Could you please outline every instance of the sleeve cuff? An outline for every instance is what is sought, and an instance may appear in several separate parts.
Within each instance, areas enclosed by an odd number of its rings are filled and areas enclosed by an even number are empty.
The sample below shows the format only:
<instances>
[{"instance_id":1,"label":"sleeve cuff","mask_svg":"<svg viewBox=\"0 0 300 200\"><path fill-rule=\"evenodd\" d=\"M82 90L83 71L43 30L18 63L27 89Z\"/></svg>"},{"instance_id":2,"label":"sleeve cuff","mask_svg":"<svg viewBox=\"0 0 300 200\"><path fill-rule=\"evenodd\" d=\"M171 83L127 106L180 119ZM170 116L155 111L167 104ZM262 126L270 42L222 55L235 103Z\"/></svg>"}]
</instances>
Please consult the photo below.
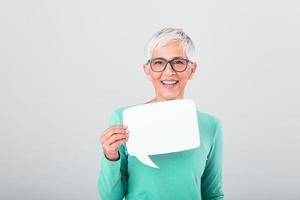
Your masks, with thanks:
<instances>
[{"instance_id":1,"label":"sleeve cuff","mask_svg":"<svg viewBox=\"0 0 300 200\"><path fill-rule=\"evenodd\" d=\"M118 160L112 161L114 160L110 160L107 158L106 157L104 153L102 153L101 158L101 163L104 168L105 168L109 167L107 168L114 170L112 169L116 169L120 170L121 159L121 155Z\"/></svg>"}]
</instances>

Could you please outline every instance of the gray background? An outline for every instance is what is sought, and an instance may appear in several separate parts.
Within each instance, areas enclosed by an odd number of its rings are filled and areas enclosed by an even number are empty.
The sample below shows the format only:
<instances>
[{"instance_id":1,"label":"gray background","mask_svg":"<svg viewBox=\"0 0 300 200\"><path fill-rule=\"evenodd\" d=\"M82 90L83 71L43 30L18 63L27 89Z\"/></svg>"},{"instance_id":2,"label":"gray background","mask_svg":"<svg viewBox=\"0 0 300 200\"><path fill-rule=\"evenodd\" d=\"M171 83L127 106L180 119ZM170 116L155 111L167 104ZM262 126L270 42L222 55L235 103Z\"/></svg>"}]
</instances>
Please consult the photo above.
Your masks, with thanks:
<instances>
[{"instance_id":1,"label":"gray background","mask_svg":"<svg viewBox=\"0 0 300 200\"><path fill-rule=\"evenodd\" d=\"M300 199L300 155L300 121L299 102L300 98L299 59L300 47L299 2L289 0L285 1L258 0L246 1L237 0L219 1L136 1L102 2L98 0L6 1L1 0L0 5L0 100L1 136L0 199L11 200L53 200L98 199L97 181L100 164L101 147L99 141L101 132L107 128L109 116L114 109L120 106L145 102L151 99L155 92L144 74L142 65L145 61L143 50L146 41L157 31L166 26L182 27L196 43L198 59L198 68L193 80L188 83L185 97L194 99L199 110L215 115L221 119L225 137L224 186L225 198L231 200L270 199Z\"/></svg>"}]
</instances>

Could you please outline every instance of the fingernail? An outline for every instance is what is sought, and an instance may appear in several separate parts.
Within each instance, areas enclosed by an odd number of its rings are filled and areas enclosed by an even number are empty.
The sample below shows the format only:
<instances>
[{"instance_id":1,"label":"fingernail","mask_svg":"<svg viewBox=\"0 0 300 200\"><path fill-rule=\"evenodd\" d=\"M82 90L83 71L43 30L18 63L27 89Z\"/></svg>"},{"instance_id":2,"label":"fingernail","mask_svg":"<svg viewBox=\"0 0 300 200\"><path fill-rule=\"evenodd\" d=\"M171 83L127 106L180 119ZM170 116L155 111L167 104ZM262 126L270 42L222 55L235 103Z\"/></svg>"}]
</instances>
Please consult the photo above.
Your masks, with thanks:
<instances>
[{"instance_id":1,"label":"fingernail","mask_svg":"<svg viewBox=\"0 0 300 200\"><path fill-rule=\"evenodd\" d=\"M123 125L124 130L125 129L129 127L127 125Z\"/></svg>"},{"instance_id":2,"label":"fingernail","mask_svg":"<svg viewBox=\"0 0 300 200\"><path fill-rule=\"evenodd\" d=\"M127 133L129 133L129 130L124 131Z\"/></svg>"}]
</instances>

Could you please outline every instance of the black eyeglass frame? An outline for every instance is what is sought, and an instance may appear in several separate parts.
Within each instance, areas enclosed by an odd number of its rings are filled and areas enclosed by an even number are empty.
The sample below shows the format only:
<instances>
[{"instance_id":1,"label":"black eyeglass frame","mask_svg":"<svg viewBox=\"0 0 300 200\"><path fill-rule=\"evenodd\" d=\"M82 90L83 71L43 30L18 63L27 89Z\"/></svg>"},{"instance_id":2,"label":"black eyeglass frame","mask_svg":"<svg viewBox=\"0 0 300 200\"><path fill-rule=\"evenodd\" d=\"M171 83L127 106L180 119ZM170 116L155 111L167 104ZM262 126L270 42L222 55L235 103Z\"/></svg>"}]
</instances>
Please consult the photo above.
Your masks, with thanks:
<instances>
[{"instance_id":1,"label":"black eyeglass frame","mask_svg":"<svg viewBox=\"0 0 300 200\"><path fill-rule=\"evenodd\" d=\"M167 68L165 67L169 64L167 63L170 63L170 65L173 71L178 72L182 72L186 70L188 66L189 63L193 64L193 62L188 59L182 58L180 58L176 57L178 58L174 58L170 60L168 60L163 58L159 58L149 59L146 64L150 64L150 67L152 71L157 72L162 72ZM162 60L166 61L166 63L164 67L161 71L156 71L152 68L152 64L151 64L153 60ZM175 60L182 60L186 61L186 68L185 66L184 70L179 71L175 70L171 62Z\"/></svg>"}]
</instances>

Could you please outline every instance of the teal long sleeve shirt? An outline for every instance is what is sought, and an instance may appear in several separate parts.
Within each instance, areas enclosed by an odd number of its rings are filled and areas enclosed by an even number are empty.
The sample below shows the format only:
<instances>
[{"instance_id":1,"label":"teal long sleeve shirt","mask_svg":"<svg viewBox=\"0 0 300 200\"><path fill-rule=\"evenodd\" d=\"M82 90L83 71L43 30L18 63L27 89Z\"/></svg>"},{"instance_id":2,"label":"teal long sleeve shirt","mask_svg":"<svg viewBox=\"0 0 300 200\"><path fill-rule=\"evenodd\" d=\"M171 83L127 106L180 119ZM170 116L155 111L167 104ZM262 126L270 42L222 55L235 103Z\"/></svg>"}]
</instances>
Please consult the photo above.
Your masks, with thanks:
<instances>
[{"instance_id":1,"label":"teal long sleeve shirt","mask_svg":"<svg viewBox=\"0 0 300 200\"><path fill-rule=\"evenodd\" d=\"M103 153L101 156L101 166L98 179L98 190L101 200L121 200L125 197L125 200L224 200L224 194L222 188L223 143L222 126L220 120L216 117L204 112L197 111L200 137L200 146L193 149L177 152L155 155L149 155L152 161L157 164L160 168L153 168L142 163L134 156L129 155L126 150L126 143L119 147L120 158L116 161L112 161L107 159ZM109 126L123 124L123 111L130 106L124 106L118 108L113 112L109 121Z\"/></svg>"}]
</instances>

